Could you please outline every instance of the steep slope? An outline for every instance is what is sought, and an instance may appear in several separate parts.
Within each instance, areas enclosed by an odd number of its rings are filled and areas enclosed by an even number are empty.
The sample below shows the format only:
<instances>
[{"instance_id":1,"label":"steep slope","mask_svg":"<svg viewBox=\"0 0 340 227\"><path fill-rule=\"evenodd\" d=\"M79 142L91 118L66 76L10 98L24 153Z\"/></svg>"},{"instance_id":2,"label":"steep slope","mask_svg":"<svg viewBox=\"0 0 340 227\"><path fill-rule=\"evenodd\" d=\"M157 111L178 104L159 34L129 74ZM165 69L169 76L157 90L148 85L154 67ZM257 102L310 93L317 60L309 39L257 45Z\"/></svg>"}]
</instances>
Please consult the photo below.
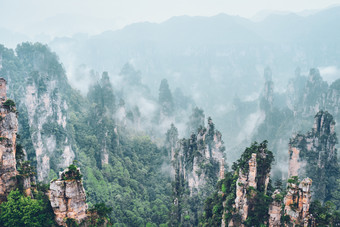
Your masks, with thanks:
<instances>
[{"instance_id":1,"label":"steep slope","mask_svg":"<svg viewBox=\"0 0 340 227\"><path fill-rule=\"evenodd\" d=\"M255 142L243 152L240 159L232 165L232 171L226 172L224 178L217 183L216 191L206 201L204 205L204 212L202 216L200 226L255 226L266 223L269 217L268 210L271 202L272 187L270 183L270 172L272 163L274 159L272 152L267 149L267 141L262 142L264 143L259 144Z\"/></svg>"},{"instance_id":2,"label":"steep slope","mask_svg":"<svg viewBox=\"0 0 340 227\"><path fill-rule=\"evenodd\" d=\"M201 214L203 201L209 196L218 179L224 177L224 169L226 164L224 160L225 156L224 152L225 148L223 144L221 133L215 129L215 126L210 117L208 119L208 124L206 128L202 126L198 128L196 133L192 133L189 139L178 139L178 132L174 125L168 130L167 135L166 147L171 159L171 171L173 174L173 204L171 215L171 225L175 226L180 224L191 225L198 225L198 218Z\"/></svg>"},{"instance_id":3,"label":"steep slope","mask_svg":"<svg viewBox=\"0 0 340 227\"><path fill-rule=\"evenodd\" d=\"M55 219L58 225L64 226L68 226L68 219L74 219L78 225L86 221L87 215L87 208L85 191L81 179L80 169L74 165L70 165L70 167L61 172L59 178L56 180L51 181L50 185L49 196L50 202L55 214Z\"/></svg>"},{"instance_id":4,"label":"steep slope","mask_svg":"<svg viewBox=\"0 0 340 227\"><path fill-rule=\"evenodd\" d=\"M0 178L0 203L6 200L7 195L9 194L11 190L15 189L17 182L16 176L18 173L16 167L16 142L18 127L17 111L16 110L15 103L11 100L7 99L6 90L6 80L0 78L0 136L0 161L1 165Z\"/></svg>"},{"instance_id":5,"label":"steep slope","mask_svg":"<svg viewBox=\"0 0 340 227\"><path fill-rule=\"evenodd\" d=\"M67 126L68 117L67 113L68 105L64 95L71 89L67 82L66 75L55 54L51 53L47 47L38 43L33 45L28 43L24 43L16 48L17 57L9 50L2 48L2 56L5 52L2 63L3 66L0 72L9 82L10 91L9 96L17 100L17 107L19 112L24 116L20 118L19 131L22 131L23 142L30 160L34 161L37 168L38 176L38 180L47 182L49 178L54 177L60 168L64 168L72 162L74 158L74 153L72 149Z\"/></svg>"},{"instance_id":6,"label":"steep slope","mask_svg":"<svg viewBox=\"0 0 340 227\"><path fill-rule=\"evenodd\" d=\"M286 145L291 134L308 130L310 127L310 122L319 111L326 111L331 114L335 121L340 121L339 108L339 93L337 84L339 83L338 79L329 86L328 83L323 80L318 69L312 68L314 69L310 69L308 77L302 76L299 69L296 70L296 74L294 78L290 80L287 91L283 95L286 99L286 105L280 106L275 103L283 102L275 96L275 91L272 95L273 103L273 107L269 108L265 111L265 118L255 131L256 132L253 136L253 140L268 139L270 142L269 147L274 150L276 158L279 161L277 166L273 168L275 176L280 178L285 175L286 168L279 164L286 160L287 160ZM263 100L269 99L263 94L259 103L267 103ZM334 128L335 132L339 132L339 128ZM263 109L263 105L259 107Z\"/></svg>"},{"instance_id":7,"label":"steep slope","mask_svg":"<svg viewBox=\"0 0 340 227\"><path fill-rule=\"evenodd\" d=\"M314 125L311 131L307 132L307 135L298 134L291 139L289 145L289 176L310 177L313 181L313 197L321 201L327 201L331 199L331 193L335 188L335 180L339 173L339 167L337 157L337 150L335 146L337 139L335 131L335 122L332 115L327 112L321 111L315 115Z\"/></svg>"},{"instance_id":8,"label":"steep slope","mask_svg":"<svg viewBox=\"0 0 340 227\"><path fill-rule=\"evenodd\" d=\"M116 119L116 99L109 81L109 77L104 73L103 78L98 82L94 77L92 83L94 92L90 92L88 97L81 96L79 92L70 87L63 68L55 54L51 52L47 46L40 44L25 43L18 46L15 52L0 45L0 52L2 57L0 75L9 81L9 96L17 100L17 108L20 113L19 126L20 140L27 154L28 159L37 170L38 184L42 181L47 182L51 179L57 177L57 173L75 159L78 161L84 176L83 180L85 189L88 194L89 208L95 204L104 203L113 208L113 212L109 214L112 223L134 226L145 225L149 222L159 225L167 222L170 205L171 185L170 176L162 166L166 158L166 152L162 149L158 148L152 140L142 132L129 131L129 125L122 125Z\"/></svg>"}]
</instances>

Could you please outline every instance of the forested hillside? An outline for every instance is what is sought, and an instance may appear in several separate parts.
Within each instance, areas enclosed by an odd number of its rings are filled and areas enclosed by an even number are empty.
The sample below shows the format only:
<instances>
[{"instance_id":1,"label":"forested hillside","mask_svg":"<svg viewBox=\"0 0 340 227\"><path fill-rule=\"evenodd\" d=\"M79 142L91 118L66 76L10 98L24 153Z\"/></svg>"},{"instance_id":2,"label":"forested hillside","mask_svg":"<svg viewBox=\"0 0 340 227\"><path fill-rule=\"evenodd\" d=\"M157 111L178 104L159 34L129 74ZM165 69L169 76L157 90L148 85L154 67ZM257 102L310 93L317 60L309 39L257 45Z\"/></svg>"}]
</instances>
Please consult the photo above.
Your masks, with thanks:
<instances>
[{"instance_id":1,"label":"forested hillside","mask_svg":"<svg viewBox=\"0 0 340 227\"><path fill-rule=\"evenodd\" d=\"M0 27L0 226L12 227L41 226L91 227L98 226L132 227L257 226L277 227L282 226L340 226L340 181L339 150L340 94L339 34L338 25L340 6L314 12L273 14L257 22L238 16L231 16L224 13L213 16L176 16L158 23L144 22L135 23L113 31L102 31L95 35L81 34L65 37L55 34L48 39L39 33L48 43L24 41L12 49L5 46L19 39L40 40ZM12 40L1 45L11 34ZM83 8L92 1L82 3Z\"/></svg>"},{"instance_id":2,"label":"forested hillside","mask_svg":"<svg viewBox=\"0 0 340 227\"><path fill-rule=\"evenodd\" d=\"M46 183L57 177L58 172L76 160L83 174L84 185L88 197L87 200L90 206L97 203L104 203L113 208L110 218L112 223L121 223L131 226L145 225L149 222L159 225L167 222L170 208L171 185L170 174L162 168L167 156L166 151L155 144L148 135L142 132L137 133L127 127L123 124L119 124L115 114L119 107L107 74L104 72L100 81L94 80L87 97L82 96L68 84L64 70L56 55L50 52L47 46L38 43L34 44L24 43L16 48L16 54L11 50L1 46L2 61L1 74L8 82L9 96L16 101L19 114L19 127L20 141L27 154L28 159L36 169L39 181Z\"/></svg>"},{"instance_id":3,"label":"forested hillside","mask_svg":"<svg viewBox=\"0 0 340 227\"><path fill-rule=\"evenodd\" d=\"M263 118L255 127L257 132L250 135L253 140L265 141L259 144L254 142L229 169L227 163L226 145L218 128L210 117L206 118L203 110L194 106L192 99L183 95L178 89L173 93L166 79L160 81L158 97L153 97L148 88L140 79L141 73L128 64L123 67L120 74L122 87L117 86L106 71L99 75L95 71L86 96L70 86L65 71L56 54L43 44L21 43L14 51L1 46L1 76L7 84L9 97L15 101L3 101L4 108L9 108L18 115L16 168L18 180L14 182L7 179L4 194L4 202L1 206L0 221L7 226L14 226L26 221L14 216L10 204L18 198L26 199L24 203L16 204L18 210L35 206L43 214L35 220L28 218L29 222L40 223L45 216L49 221L41 225L51 226L55 219L58 224L70 226L86 222L96 225L133 226L251 226L259 224L275 226L279 223L337 223L338 187L339 176L336 145L337 141L335 123L339 118L339 97L338 80L329 86L322 79L317 69L311 69L307 79L299 74L291 81L286 95L287 107L278 103L280 99L275 93L271 70L267 68L264 73L266 79L262 94L255 103L238 101L235 111L247 116L258 109ZM62 214L61 201L59 195L63 190L70 204L77 204L78 214L74 217L72 212ZM323 108L331 113L321 111L316 115L313 129L305 136L301 134L293 135L294 131L310 128L313 112ZM295 208L297 195L309 198ZM242 125L239 120L243 115L233 115L234 123ZM293 213L300 209L305 213L298 217ZM285 144L289 149L280 149ZM80 193L70 194L70 190Z\"/></svg>"}]
</instances>

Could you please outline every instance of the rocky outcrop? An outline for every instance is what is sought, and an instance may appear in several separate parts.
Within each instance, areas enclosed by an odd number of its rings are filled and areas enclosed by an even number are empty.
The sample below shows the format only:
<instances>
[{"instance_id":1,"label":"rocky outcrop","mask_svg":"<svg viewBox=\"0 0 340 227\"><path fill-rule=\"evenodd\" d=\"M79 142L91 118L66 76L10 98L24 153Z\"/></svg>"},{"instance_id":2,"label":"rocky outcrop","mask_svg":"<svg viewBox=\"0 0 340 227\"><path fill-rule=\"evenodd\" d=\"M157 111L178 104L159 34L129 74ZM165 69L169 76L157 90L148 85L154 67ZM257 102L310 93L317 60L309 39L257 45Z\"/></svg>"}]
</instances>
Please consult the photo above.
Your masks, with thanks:
<instances>
[{"instance_id":1,"label":"rocky outcrop","mask_svg":"<svg viewBox=\"0 0 340 227\"><path fill-rule=\"evenodd\" d=\"M179 144L172 140L169 141L171 145L172 149L170 149L176 153L171 152L171 156L173 160L174 168L179 168L181 173L186 181L187 181L191 192L200 190L207 182L207 180L216 182L219 177L220 179L220 170L224 168L224 147L221 133L216 129L210 117L209 119L207 128L201 127L197 134L192 134L190 139L182 139ZM208 169L204 167L209 165L218 167L220 168L212 168ZM176 132L173 130L172 135L176 137ZM215 179L211 179L211 177L215 177Z\"/></svg>"},{"instance_id":2,"label":"rocky outcrop","mask_svg":"<svg viewBox=\"0 0 340 227\"><path fill-rule=\"evenodd\" d=\"M249 203L248 199L249 197L249 191L257 188L257 184L256 179L257 172L256 153L253 153L248 163L249 167L249 172L247 173L243 173L241 169L239 172L239 177L236 184L236 192L235 207L238 214L240 214L242 222L243 222L247 219L248 215Z\"/></svg>"},{"instance_id":3,"label":"rocky outcrop","mask_svg":"<svg viewBox=\"0 0 340 227\"><path fill-rule=\"evenodd\" d=\"M309 209L311 201L311 189L312 181L310 178L306 178L299 183L296 176L296 178L291 178L288 182L287 194L284 199L284 206L285 204L284 211L285 215L289 216L289 223L295 226L307 226L310 219L309 213Z\"/></svg>"},{"instance_id":4,"label":"rocky outcrop","mask_svg":"<svg viewBox=\"0 0 340 227\"><path fill-rule=\"evenodd\" d=\"M16 179L17 172L16 167L16 140L18 128L18 123L16 110L14 102L10 100L3 101L7 99L6 96L6 81L1 78L0 81L0 94L2 95L0 103L0 202L5 201L7 196L11 190L15 188L17 182Z\"/></svg>"},{"instance_id":5,"label":"rocky outcrop","mask_svg":"<svg viewBox=\"0 0 340 227\"><path fill-rule=\"evenodd\" d=\"M233 214L233 218L229 220L228 226L246 226L244 222L248 221L248 217L250 216L254 219L254 210L258 208L256 208L259 196L265 196L267 193L267 188L269 183L271 164L274 158L272 152L267 149L267 142L265 141L259 145L255 143L249 148L247 148L238 161L237 170L238 178L236 184L236 189L234 205L235 210L229 211Z\"/></svg>"},{"instance_id":6,"label":"rocky outcrop","mask_svg":"<svg viewBox=\"0 0 340 227\"><path fill-rule=\"evenodd\" d=\"M37 173L38 181L46 181L48 177L52 161L56 167L63 168L71 164L74 158L74 153L71 147L70 141L67 137L67 115L68 105L59 92L60 88L59 78L51 78L48 74L36 72L31 75L32 79L28 83L26 89L26 93L21 102L25 105L28 116L28 123L32 132L31 137L35 152L37 163ZM61 151L60 159L55 156L57 149Z\"/></svg>"},{"instance_id":7,"label":"rocky outcrop","mask_svg":"<svg viewBox=\"0 0 340 227\"><path fill-rule=\"evenodd\" d=\"M268 222L269 227L279 227L281 226L281 222L282 204L282 196L279 190L275 190L272 196L273 201L269 207L269 224Z\"/></svg>"},{"instance_id":8,"label":"rocky outcrop","mask_svg":"<svg viewBox=\"0 0 340 227\"><path fill-rule=\"evenodd\" d=\"M214 187L219 179L224 179L224 168L225 164L224 147L221 133L217 131L211 119L209 118L207 127L200 126L195 132L191 134L190 138L178 140L178 131L173 124L166 134L165 148L167 148L171 164L170 172L174 179L173 190L173 200L174 208L171 213L172 225L176 226L180 223L184 225L198 225L199 217L202 214L205 200L213 191ZM198 201L193 204L192 201Z\"/></svg>"},{"instance_id":9,"label":"rocky outcrop","mask_svg":"<svg viewBox=\"0 0 340 227\"><path fill-rule=\"evenodd\" d=\"M302 164L300 158L300 148L296 147L295 147L290 144L289 147L289 166L288 175L289 177L294 176L298 176L299 174L299 170L301 170L301 166ZM304 138L301 136L294 138L300 141ZM305 164L306 163L303 163L303 167Z\"/></svg>"},{"instance_id":10,"label":"rocky outcrop","mask_svg":"<svg viewBox=\"0 0 340 227\"><path fill-rule=\"evenodd\" d=\"M87 216L86 212L88 207L86 203L86 196L81 177L79 168L76 168L73 164L71 166L59 174L59 179L50 181L49 197L53 210L55 214L55 219L58 224L62 226L66 226L67 219L73 219L79 224L86 220Z\"/></svg>"},{"instance_id":11,"label":"rocky outcrop","mask_svg":"<svg viewBox=\"0 0 340 227\"><path fill-rule=\"evenodd\" d=\"M225 161L223 157L220 162L220 166L219 177L220 180L225 178Z\"/></svg>"},{"instance_id":12,"label":"rocky outcrop","mask_svg":"<svg viewBox=\"0 0 340 227\"><path fill-rule=\"evenodd\" d=\"M289 176L299 176L299 178L310 177L313 179L313 189L315 198L324 201L327 195L329 195L333 186L328 179L335 176L339 168L337 160L337 151L334 145L337 143L337 139L335 131L335 122L333 119L332 115L327 112L320 111L315 117L313 129L304 135L302 134L295 135L290 141L289 148Z\"/></svg>"},{"instance_id":13,"label":"rocky outcrop","mask_svg":"<svg viewBox=\"0 0 340 227\"><path fill-rule=\"evenodd\" d=\"M69 104L72 94L76 94L69 85L67 79L65 72L55 53L52 53L47 46L39 43L22 43L17 46L16 52L8 49L3 51L11 54L3 55L3 67L0 73L8 82L9 91L8 96L16 100L16 107L21 116L19 120L19 132L23 141L29 141L29 145L25 147L27 152L28 158L36 168L38 181L43 181L47 183L50 173L54 175L59 169L67 166L72 163L74 157L74 153L71 145L72 143L70 134L72 129L68 125L69 116L68 115ZM49 171L53 168L53 172Z\"/></svg>"}]
</instances>

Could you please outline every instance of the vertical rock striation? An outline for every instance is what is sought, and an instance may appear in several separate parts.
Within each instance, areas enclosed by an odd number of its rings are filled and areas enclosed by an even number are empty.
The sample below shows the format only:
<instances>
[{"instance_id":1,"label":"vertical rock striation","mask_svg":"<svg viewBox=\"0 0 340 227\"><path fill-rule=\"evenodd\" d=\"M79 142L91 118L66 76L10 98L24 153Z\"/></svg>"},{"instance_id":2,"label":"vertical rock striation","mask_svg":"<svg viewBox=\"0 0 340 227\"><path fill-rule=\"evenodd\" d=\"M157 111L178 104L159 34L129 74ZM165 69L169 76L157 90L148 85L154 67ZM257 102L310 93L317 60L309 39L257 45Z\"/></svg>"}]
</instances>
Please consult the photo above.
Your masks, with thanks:
<instances>
[{"instance_id":1,"label":"vertical rock striation","mask_svg":"<svg viewBox=\"0 0 340 227\"><path fill-rule=\"evenodd\" d=\"M280 227L281 225L281 219L282 207L282 203L281 199L282 195L281 195L279 190L275 190L272 196L273 202L270 204L269 209L269 224L268 222L269 227Z\"/></svg>"},{"instance_id":2,"label":"vertical rock striation","mask_svg":"<svg viewBox=\"0 0 340 227\"><path fill-rule=\"evenodd\" d=\"M267 140L260 144L253 143L251 147L246 149L239 160L233 166L234 170L236 167L236 173L238 177L236 184L236 189L234 205L235 210L229 210L232 214L232 218L229 219L228 226L246 226L253 223L251 222L259 218L257 212L254 211L260 208L257 206L267 206L263 204L258 204L260 199L266 196L269 182L272 161L274 160L272 152L267 149ZM262 220L267 217L261 217ZM269 215L267 213L261 215Z\"/></svg>"},{"instance_id":3,"label":"vertical rock striation","mask_svg":"<svg viewBox=\"0 0 340 227\"><path fill-rule=\"evenodd\" d=\"M243 173L241 169L239 172L239 177L236 184L236 194L235 205L236 211L241 217L241 221L243 222L248 218L249 206L249 189L256 189L257 187L256 177L257 173L256 153L251 154L251 158L248 162L249 168L249 172L247 173Z\"/></svg>"},{"instance_id":4,"label":"vertical rock striation","mask_svg":"<svg viewBox=\"0 0 340 227\"><path fill-rule=\"evenodd\" d=\"M313 178L313 188L315 200L325 201L332 190L334 186L328 179L335 176L339 173L339 168L337 160L337 150L335 146L337 139L335 131L335 122L332 115L327 112L321 111L316 114L313 129L305 134L306 135L299 134L295 136L290 140L289 149L289 176L299 176L300 178L309 177Z\"/></svg>"},{"instance_id":5,"label":"vertical rock striation","mask_svg":"<svg viewBox=\"0 0 340 227\"><path fill-rule=\"evenodd\" d=\"M73 219L79 224L86 220L87 216L86 212L88 207L86 203L86 196L81 177L79 168L74 169L76 170L68 168L60 173L59 179L51 181L50 185L49 196L50 201L52 207L55 214L55 219L58 224L62 226L66 226L67 219Z\"/></svg>"},{"instance_id":6,"label":"vertical rock striation","mask_svg":"<svg viewBox=\"0 0 340 227\"><path fill-rule=\"evenodd\" d=\"M61 88L57 78L51 78L51 76L45 73L33 72L26 88L26 93L21 102L25 105L28 116L28 122L32 132L31 137L35 152L37 163L37 171L38 181L46 181L52 164L59 168L63 168L71 164L74 158L74 154L69 140L66 135L67 127L67 115L68 105L62 96L59 92ZM60 157L56 157L57 150L61 151Z\"/></svg>"},{"instance_id":7,"label":"vertical rock striation","mask_svg":"<svg viewBox=\"0 0 340 227\"><path fill-rule=\"evenodd\" d=\"M206 184L208 180L211 181L216 182L220 175L220 170L224 168L224 153L225 148L223 144L221 133L216 129L210 117L209 119L207 128L202 127L199 129L197 134L192 133L190 139L182 139L179 144L170 141L172 146L170 147L178 149L171 149L176 152L169 155L173 158L174 168L179 168L180 172L188 183L191 193L198 191ZM175 131L173 136L177 135ZM210 166L210 169L205 167Z\"/></svg>"},{"instance_id":8,"label":"vertical rock striation","mask_svg":"<svg viewBox=\"0 0 340 227\"><path fill-rule=\"evenodd\" d=\"M180 223L184 225L198 225L199 216L203 211L203 204L205 200L213 191L215 185L219 179L223 179L224 175L224 147L221 133L216 130L211 118L209 118L207 128L202 126L198 128L197 133L192 133L189 139L184 139L178 140L178 131L172 124L166 135L166 145L171 161L171 172L174 178L173 193L174 208L172 212L172 225L176 226ZM198 201L194 203L191 201Z\"/></svg>"},{"instance_id":9,"label":"vertical rock striation","mask_svg":"<svg viewBox=\"0 0 340 227\"><path fill-rule=\"evenodd\" d=\"M0 104L0 202L5 201L7 196L11 190L15 188L16 184L16 177L17 173L16 166L16 139L18 127L18 123L15 105L13 101L7 100L6 91L6 81L2 78L0 78L0 93L1 97Z\"/></svg>"},{"instance_id":10,"label":"vertical rock striation","mask_svg":"<svg viewBox=\"0 0 340 227\"><path fill-rule=\"evenodd\" d=\"M299 183L296 177L288 182L287 194L284 200L284 211L285 215L289 216L289 222L294 226L307 226L310 218L309 213L309 209L311 201L311 189L312 181L310 178L306 178Z\"/></svg>"}]
</instances>

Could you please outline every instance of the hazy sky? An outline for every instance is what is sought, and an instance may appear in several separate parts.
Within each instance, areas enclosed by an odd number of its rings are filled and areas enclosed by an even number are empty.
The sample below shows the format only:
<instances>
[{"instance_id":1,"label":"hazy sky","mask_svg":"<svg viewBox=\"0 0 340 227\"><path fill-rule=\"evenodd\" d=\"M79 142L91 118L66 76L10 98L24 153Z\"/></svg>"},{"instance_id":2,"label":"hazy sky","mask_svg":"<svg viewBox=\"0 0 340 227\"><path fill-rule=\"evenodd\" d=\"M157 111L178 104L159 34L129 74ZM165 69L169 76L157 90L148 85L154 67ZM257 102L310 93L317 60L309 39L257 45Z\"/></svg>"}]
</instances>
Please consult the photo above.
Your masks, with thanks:
<instances>
[{"instance_id":1,"label":"hazy sky","mask_svg":"<svg viewBox=\"0 0 340 227\"><path fill-rule=\"evenodd\" d=\"M182 15L196 15L209 16L224 13L246 17L250 18L260 11L265 10L274 10L300 12L300 11L326 8L335 4L340 4L340 0L232 0L52 0L0 0L0 27L2 27L32 35L43 33L54 35L61 33L86 32L97 33L103 30L116 29L131 23L141 21L161 22L173 16Z\"/></svg>"}]
</instances>

